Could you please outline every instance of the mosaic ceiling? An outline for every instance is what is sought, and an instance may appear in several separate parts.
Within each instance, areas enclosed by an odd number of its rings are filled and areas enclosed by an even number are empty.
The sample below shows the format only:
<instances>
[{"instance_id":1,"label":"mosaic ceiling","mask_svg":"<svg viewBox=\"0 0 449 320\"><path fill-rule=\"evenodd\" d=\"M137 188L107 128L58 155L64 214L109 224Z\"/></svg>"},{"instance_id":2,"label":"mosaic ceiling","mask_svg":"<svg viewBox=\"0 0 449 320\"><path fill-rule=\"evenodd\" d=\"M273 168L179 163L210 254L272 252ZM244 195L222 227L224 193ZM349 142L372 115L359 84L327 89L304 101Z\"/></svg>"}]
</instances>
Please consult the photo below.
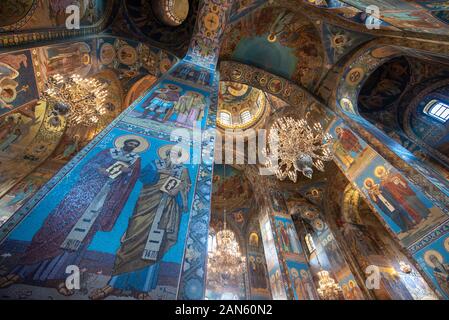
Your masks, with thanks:
<instances>
[{"instance_id":1,"label":"mosaic ceiling","mask_svg":"<svg viewBox=\"0 0 449 320\"><path fill-rule=\"evenodd\" d=\"M299 83L308 88L314 88L321 75L324 57L324 52L317 29L306 17L299 13L295 13L279 7L265 7L250 13L229 28L226 33L221 53L221 59L233 60L254 66Z\"/></svg>"},{"instance_id":2,"label":"mosaic ceiling","mask_svg":"<svg viewBox=\"0 0 449 320\"><path fill-rule=\"evenodd\" d=\"M254 126L262 117L267 110L267 99L265 93L258 89L243 84L231 82L220 82L219 103L219 109L218 126L224 129L246 129Z\"/></svg>"}]
</instances>

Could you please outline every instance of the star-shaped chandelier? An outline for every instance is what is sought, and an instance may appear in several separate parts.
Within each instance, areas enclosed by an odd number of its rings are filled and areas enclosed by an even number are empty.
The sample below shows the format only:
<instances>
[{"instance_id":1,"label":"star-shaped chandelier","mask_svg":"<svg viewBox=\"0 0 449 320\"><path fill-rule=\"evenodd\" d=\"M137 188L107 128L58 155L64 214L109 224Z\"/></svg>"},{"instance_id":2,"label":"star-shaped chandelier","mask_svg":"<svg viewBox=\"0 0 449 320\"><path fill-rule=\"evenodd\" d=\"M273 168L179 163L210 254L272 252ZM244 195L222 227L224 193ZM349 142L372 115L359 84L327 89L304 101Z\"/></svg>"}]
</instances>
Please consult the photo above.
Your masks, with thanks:
<instances>
[{"instance_id":1,"label":"star-shaped chandelier","mask_svg":"<svg viewBox=\"0 0 449 320\"><path fill-rule=\"evenodd\" d=\"M297 172L301 172L305 177L312 178L314 167L320 171L324 171L324 162L332 160L333 158L332 146L333 138L329 133L325 133L320 123L314 123L312 127L303 119L299 120L290 117L283 117L276 120L270 129L268 136L268 143L265 154L268 159L266 163L267 167L274 168L278 179L283 180L288 177L293 182L297 182Z\"/></svg>"},{"instance_id":2,"label":"star-shaped chandelier","mask_svg":"<svg viewBox=\"0 0 449 320\"><path fill-rule=\"evenodd\" d=\"M86 126L95 126L100 120L102 115L106 113L107 109L105 106L105 99L108 93L105 89L106 84L101 83L95 79L85 79L76 74L66 78L58 74L50 77L45 84L45 89L41 96L41 99L53 102L61 114L65 115L69 126L81 125Z\"/></svg>"}]
</instances>

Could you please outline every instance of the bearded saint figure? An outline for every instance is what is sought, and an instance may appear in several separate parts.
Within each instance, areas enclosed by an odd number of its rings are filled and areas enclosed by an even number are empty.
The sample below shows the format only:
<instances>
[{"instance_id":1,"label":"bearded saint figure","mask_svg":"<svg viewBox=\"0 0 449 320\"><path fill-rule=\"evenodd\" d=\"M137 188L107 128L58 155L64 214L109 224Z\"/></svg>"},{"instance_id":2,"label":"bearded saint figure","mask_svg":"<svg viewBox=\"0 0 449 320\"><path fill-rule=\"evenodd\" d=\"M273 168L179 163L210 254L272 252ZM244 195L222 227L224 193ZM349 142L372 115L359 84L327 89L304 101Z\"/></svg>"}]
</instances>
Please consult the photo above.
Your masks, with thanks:
<instances>
[{"instance_id":1,"label":"bearded saint figure","mask_svg":"<svg viewBox=\"0 0 449 320\"><path fill-rule=\"evenodd\" d=\"M164 150L162 146L159 152L161 159L152 162L144 168L140 179L143 185L138 201L117 253L112 277L108 285L101 289L95 290L89 297L94 300L103 299L112 294L119 295L124 291L131 291L134 297L138 299L148 299L151 291L156 288L159 274L160 262L167 251L177 242L181 217L182 213L187 212L188 196L190 185L190 180L187 169L181 164L177 164L185 151L176 151L176 148L168 148Z\"/></svg>"},{"instance_id":2,"label":"bearded saint figure","mask_svg":"<svg viewBox=\"0 0 449 320\"><path fill-rule=\"evenodd\" d=\"M103 150L84 164L77 180L62 200L50 213L32 239L30 244L20 258L19 262L7 276L0 278L0 288L4 288L18 282L22 282L56 287L59 293L66 296L74 294L74 290L67 289L65 282L67 277L66 270L67 265L79 265L95 234L99 231L107 232L112 229L140 173L140 156L133 151L142 144L138 139L128 139L123 142L123 146Z\"/></svg>"}]
</instances>

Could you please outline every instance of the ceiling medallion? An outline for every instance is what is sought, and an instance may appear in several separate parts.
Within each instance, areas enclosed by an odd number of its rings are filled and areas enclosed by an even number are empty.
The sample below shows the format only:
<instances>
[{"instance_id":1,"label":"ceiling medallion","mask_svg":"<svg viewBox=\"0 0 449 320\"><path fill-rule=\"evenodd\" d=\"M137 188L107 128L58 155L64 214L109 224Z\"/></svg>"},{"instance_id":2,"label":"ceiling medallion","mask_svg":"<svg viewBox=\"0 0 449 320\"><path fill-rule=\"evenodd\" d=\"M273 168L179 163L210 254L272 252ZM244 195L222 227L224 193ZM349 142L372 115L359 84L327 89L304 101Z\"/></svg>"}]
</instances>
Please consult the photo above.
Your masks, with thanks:
<instances>
[{"instance_id":1,"label":"ceiling medallion","mask_svg":"<svg viewBox=\"0 0 449 320\"><path fill-rule=\"evenodd\" d=\"M266 164L268 167L275 168L275 173L278 179L283 180L288 177L291 181L296 182L298 171L308 178L312 178L313 170L313 166L320 171L324 171L324 162L332 160L333 158L332 146L333 138L329 133L325 133L320 123L314 123L312 128L304 119L298 120L291 117L284 117L276 120L270 129L268 136L268 145L265 152L268 159Z\"/></svg>"}]
</instances>

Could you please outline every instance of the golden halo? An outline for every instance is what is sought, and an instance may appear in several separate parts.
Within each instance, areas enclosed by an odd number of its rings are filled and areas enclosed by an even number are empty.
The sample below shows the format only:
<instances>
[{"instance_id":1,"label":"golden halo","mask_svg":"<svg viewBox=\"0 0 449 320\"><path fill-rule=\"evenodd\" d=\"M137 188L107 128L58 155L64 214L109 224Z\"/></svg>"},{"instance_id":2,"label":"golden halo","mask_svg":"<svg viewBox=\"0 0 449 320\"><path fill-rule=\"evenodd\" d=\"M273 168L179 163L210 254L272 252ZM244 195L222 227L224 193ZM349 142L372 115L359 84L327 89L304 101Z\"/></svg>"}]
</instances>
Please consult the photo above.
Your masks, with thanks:
<instances>
[{"instance_id":1,"label":"golden halo","mask_svg":"<svg viewBox=\"0 0 449 320\"><path fill-rule=\"evenodd\" d=\"M290 271L293 276L298 277L299 275L299 274L296 268L291 268Z\"/></svg>"},{"instance_id":2,"label":"golden halo","mask_svg":"<svg viewBox=\"0 0 449 320\"><path fill-rule=\"evenodd\" d=\"M170 83L166 83L165 85L164 83L164 88L169 89L167 90L173 91L180 92L182 89L177 85ZM175 87L175 89L171 88L169 88L169 86L174 87Z\"/></svg>"},{"instance_id":3,"label":"golden halo","mask_svg":"<svg viewBox=\"0 0 449 320\"><path fill-rule=\"evenodd\" d=\"M166 154L167 150L173 150L178 157L177 159L172 159L172 162L179 164L188 163L190 156L189 152L185 149L178 145L164 145L157 150L158 154L161 159L166 159L167 155ZM181 151L181 155L179 157L176 153L177 150Z\"/></svg>"},{"instance_id":4,"label":"golden halo","mask_svg":"<svg viewBox=\"0 0 449 320\"><path fill-rule=\"evenodd\" d=\"M124 144L125 141L131 139L136 140L140 142L139 146L133 150L133 152L138 153L146 151L149 147L150 145L148 141L142 137L135 135L124 135L119 137L115 140L114 144L116 148L123 148Z\"/></svg>"},{"instance_id":5,"label":"golden halo","mask_svg":"<svg viewBox=\"0 0 449 320\"><path fill-rule=\"evenodd\" d=\"M248 90L248 86L244 84L236 83L234 83L227 86L227 88L228 92L233 96L238 97L244 95Z\"/></svg>"},{"instance_id":6,"label":"golden halo","mask_svg":"<svg viewBox=\"0 0 449 320\"><path fill-rule=\"evenodd\" d=\"M194 91L186 91L184 94L184 96L191 96L204 97L201 93Z\"/></svg>"},{"instance_id":7,"label":"golden halo","mask_svg":"<svg viewBox=\"0 0 449 320\"><path fill-rule=\"evenodd\" d=\"M353 285L355 288L356 284L354 280L350 280L348 283L349 286Z\"/></svg>"},{"instance_id":8,"label":"golden halo","mask_svg":"<svg viewBox=\"0 0 449 320\"><path fill-rule=\"evenodd\" d=\"M269 34L267 38L268 41L273 43L274 42L277 40L277 36L273 34Z\"/></svg>"},{"instance_id":9,"label":"golden halo","mask_svg":"<svg viewBox=\"0 0 449 320\"><path fill-rule=\"evenodd\" d=\"M380 178L381 177L386 174L386 170L384 166L380 165L382 166L377 166L374 171L375 176Z\"/></svg>"},{"instance_id":10,"label":"golden halo","mask_svg":"<svg viewBox=\"0 0 449 320\"><path fill-rule=\"evenodd\" d=\"M444 246L447 252L448 251L449 253L449 237L447 238L446 238L444 242Z\"/></svg>"},{"instance_id":11,"label":"golden halo","mask_svg":"<svg viewBox=\"0 0 449 320\"><path fill-rule=\"evenodd\" d=\"M10 103L14 101L17 97L17 94L16 87L13 85L8 84L3 86L2 90L0 90L0 94L4 89L5 93L7 90L5 89L9 89L8 92L13 94L9 97L3 96L3 98L2 98L6 103Z\"/></svg>"},{"instance_id":12,"label":"golden halo","mask_svg":"<svg viewBox=\"0 0 449 320\"><path fill-rule=\"evenodd\" d=\"M340 104L344 110L352 112L354 112L352 101L348 98L345 97L340 100Z\"/></svg>"},{"instance_id":13,"label":"golden halo","mask_svg":"<svg viewBox=\"0 0 449 320\"><path fill-rule=\"evenodd\" d=\"M313 221L313 226L320 231L324 229L324 223L321 219L317 218Z\"/></svg>"},{"instance_id":14,"label":"golden halo","mask_svg":"<svg viewBox=\"0 0 449 320\"><path fill-rule=\"evenodd\" d=\"M442 255L438 252L434 250L427 250L424 255L424 259L427 265L431 267L431 268L435 268L434 264L430 261L430 256L432 255L436 256L439 262L442 263L443 263L443 259Z\"/></svg>"},{"instance_id":15,"label":"golden halo","mask_svg":"<svg viewBox=\"0 0 449 320\"><path fill-rule=\"evenodd\" d=\"M307 272L303 269L301 269L300 272L301 276L305 278L308 278L308 276Z\"/></svg>"},{"instance_id":16,"label":"golden halo","mask_svg":"<svg viewBox=\"0 0 449 320\"><path fill-rule=\"evenodd\" d=\"M367 186L367 182L371 182L372 185L374 185L374 180L371 178L366 178L364 181L364 187L368 189L369 189L371 188Z\"/></svg>"}]
</instances>

